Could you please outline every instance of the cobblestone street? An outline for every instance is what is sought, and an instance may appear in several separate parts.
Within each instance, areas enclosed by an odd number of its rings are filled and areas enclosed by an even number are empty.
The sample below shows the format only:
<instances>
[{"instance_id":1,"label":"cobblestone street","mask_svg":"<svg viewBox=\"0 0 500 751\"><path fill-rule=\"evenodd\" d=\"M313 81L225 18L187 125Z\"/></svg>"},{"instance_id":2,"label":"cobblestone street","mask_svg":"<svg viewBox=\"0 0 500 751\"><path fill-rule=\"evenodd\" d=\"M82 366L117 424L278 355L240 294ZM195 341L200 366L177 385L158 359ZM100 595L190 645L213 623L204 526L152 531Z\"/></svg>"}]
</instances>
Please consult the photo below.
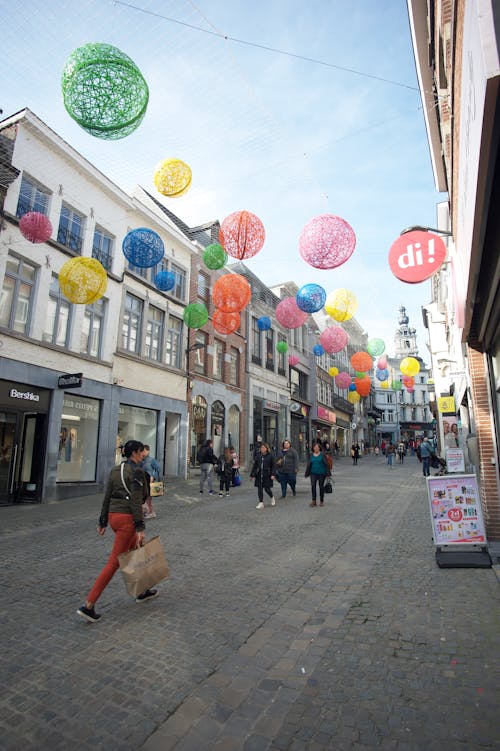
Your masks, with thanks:
<instances>
[{"instance_id":1,"label":"cobblestone street","mask_svg":"<svg viewBox=\"0 0 500 751\"><path fill-rule=\"evenodd\" d=\"M323 508L309 508L309 486L302 469L296 497L278 498L276 507L256 511L256 493L246 473L229 498L199 494L197 477L182 483L167 482L167 494L156 504L158 518L147 523L148 536L161 535L171 568L171 578L160 585L160 598L140 606L127 596L119 572L98 602L99 624L85 624L75 613L111 549L111 534L98 538L95 528L101 501L96 496L40 506L2 508L2 679L0 748L6 751L48 750L97 751L265 751L399 749L462 751L500 748L500 590L497 569L439 569L435 563L425 482L415 456L388 471L384 459L368 455L355 468L347 457L335 462L336 487Z\"/></svg>"}]
</instances>

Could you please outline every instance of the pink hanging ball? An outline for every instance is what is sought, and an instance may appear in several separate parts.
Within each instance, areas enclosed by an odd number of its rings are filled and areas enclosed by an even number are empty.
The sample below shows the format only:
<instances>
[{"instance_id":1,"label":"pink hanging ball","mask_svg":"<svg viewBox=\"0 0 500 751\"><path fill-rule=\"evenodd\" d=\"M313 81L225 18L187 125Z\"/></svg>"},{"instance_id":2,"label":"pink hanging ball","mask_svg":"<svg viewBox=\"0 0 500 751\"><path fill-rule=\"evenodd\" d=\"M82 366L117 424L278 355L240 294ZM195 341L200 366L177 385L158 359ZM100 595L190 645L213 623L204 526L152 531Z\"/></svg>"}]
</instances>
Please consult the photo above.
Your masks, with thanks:
<instances>
[{"instance_id":1,"label":"pink hanging ball","mask_svg":"<svg viewBox=\"0 0 500 751\"><path fill-rule=\"evenodd\" d=\"M240 260L250 258L254 256L262 249L265 239L265 230L262 221L253 213L246 211L238 211L231 214L223 220L219 233L219 241L227 254Z\"/></svg>"},{"instance_id":2,"label":"pink hanging ball","mask_svg":"<svg viewBox=\"0 0 500 751\"><path fill-rule=\"evenodd\" d=\"M51 237L53 228L51 223L47 216L39 212L28 212L22 216L19 222L19 228L22 235L28 240L33 243L44 243Z\"/></svg>"},{"instance_id":3,"label":"pink hanging ball","mask_svg":"<svg viewBox=\"0 0 500 751\"><path fill-rule=\"evenodd\" d=\"M351 376L345 372L340 372L335 378L335 382L339 389L348 389L352 382Z\"/></svg>"},{"instance_id":4,"label":"pink hanging ball","mask_svg":"<svg viewBox=\"0 0 500 751\"><path fill-rule=\"evenodd\" d=\"M354 251L356 243L356 236L351 226L343 219L334 215L326 214L315 217L306 224L299 237L299 251L303 259L311 266L321 269L330 269L338 267L348 260Z\"/></svg>"},{"instance_id":5,"label":"pink hanging ball","mask_svg":"<svg viewBox=\"0 0 500 751\"><path fill-rule=\"evenodd\" d=\"M338 326L329 326L320 334L320 343L326 352L333 354L342 350L347 344L348 340L348 336L344 329Z\"/></svg>"},{"instance_id":6,"label":"pink hanging ball","mask_svg":"<svg viewBox=\"0 0 500 751\"><path fill-rule=\"evenodd\" d=\"M289 365L293 367L293 366L297 365L300 361L300 357L296 355L290 355L288 359Z\"/></svg>"},{"instance_id":7,"label":"pink hanging ball","mask_svg":"<svg viewBox=\"0 0 500 751\"><path fill-rule=\"evenodd\" d=\"M276 318L283 327L291 329L297 328L304 324L308 317L308 313L301 310L298 306L295 297L287 297L279 302L275 310Z\"/></svg>"}]
</instances>

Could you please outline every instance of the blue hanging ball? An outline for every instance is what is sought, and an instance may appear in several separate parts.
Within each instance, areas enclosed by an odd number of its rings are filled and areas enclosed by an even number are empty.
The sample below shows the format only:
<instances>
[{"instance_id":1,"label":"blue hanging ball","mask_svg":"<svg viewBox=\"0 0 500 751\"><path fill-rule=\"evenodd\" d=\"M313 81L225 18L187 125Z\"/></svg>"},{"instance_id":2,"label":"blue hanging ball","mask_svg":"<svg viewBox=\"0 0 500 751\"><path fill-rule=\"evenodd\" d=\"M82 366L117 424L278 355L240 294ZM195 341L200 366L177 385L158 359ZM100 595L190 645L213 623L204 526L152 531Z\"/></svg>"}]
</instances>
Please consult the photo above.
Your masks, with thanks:
<instances>
[{"instance_id":1,"label":"blue hanging ball","mask_svg":"<svg viewBox=\"0 0 500 751\"><path fill-rule=\"evenodd\" d=\"M380 381L384 381L388 380L389 373L388 369L377 369L375 374L377 379Z\"/></svg>"},{"instance_id":2,"label":"blue hanging ball","mask_svg":"<svg viewBox=\"0 0 500 751\"><path fill-rule=\"evenodd\" d=\"M353 383L351 383L348 388L349 391L355 391L356 389L356 385Z\"/></svg>"},{"instance_id":3,"label":"blue hanging ball","mask_svg":"<svg viewBox=\"0 0 500 751\"><path fill-rule=\"evenodd\" d=\"M156 288L160 290L165 292L171 290L175 285L175 273L168 271L164 270L157 273L154 278L154 284Z\"/></svg>"},{"instance_id":4,"label":"blue hanging ball","mask_svg":"<svg viewBox=\"0 0 500 751\"><path fill-rule=\"evenodd\" d=\"M261 316L257 321L257 325L260 331L266 331L270 329L271 327L271 322L270 318L266 316Z\"/></svg>"},{"instance_id":5,"label":"blue hanging ball","mask_svg":"<svg viewBox=\"0 0 500 751\"><path fill-rule=\"evenodd\" d=\"M147 268L155 266L160 262L164 255L164 245L160 236L152 230L147 228L138 228L127 233L122 243L122 250L126 258L131 265L141 268Z\"/></svg>"},{"instance_id":6,"label":"blue hanging ball","mask_svg":"<svg viewBox=\"0 0 500 751\"><path fill-rule=\"evenodd\" d=\"M296 295L296 299L297 307L304 312L311 313L321 310L324 306L326 299L326 292L319 284L311 283L303 286L299 289Z\"/></svg>"},{"instance_id":7,"label":"blue hanging ball","mask_svg":"<svg viewBox=\"0 0 500 751\"><path fill-rule=\"evenodd\" d=\"M320 344L315 344L313 348L313 354L318 357L323 355L325 351L322 345Z\"/></svg>"}]
</instances>

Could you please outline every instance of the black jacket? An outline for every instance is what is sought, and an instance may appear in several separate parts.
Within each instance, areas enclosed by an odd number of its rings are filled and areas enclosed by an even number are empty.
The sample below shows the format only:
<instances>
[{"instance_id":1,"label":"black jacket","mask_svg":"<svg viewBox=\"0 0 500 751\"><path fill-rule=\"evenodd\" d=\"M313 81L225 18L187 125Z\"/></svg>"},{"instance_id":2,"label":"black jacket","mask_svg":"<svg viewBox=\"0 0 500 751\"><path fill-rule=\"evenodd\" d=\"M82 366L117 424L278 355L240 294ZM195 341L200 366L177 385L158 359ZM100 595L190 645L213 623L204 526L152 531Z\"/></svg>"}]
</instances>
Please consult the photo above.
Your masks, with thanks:
<instances>
[{"instance_id":1,"label":"black jacket","mask_svg":"<svg viewBox=\"0 0 500 751\"><path fill-rule=\"evenodd\" d=\"M276 475L276 465L274 455L270 453L265 454L261 454L255 458L250 474L250 477L256 478L254 484L256 487L260 485L267 487L273 487L273 482L272 477Z\"/></svg>"},{"instance_id":2,"label":"black jacket","mask_svg":"<svg viewBox=\"0 0 500 751\"><path fill-rule=\"evenodd\" d=\"M198 460L200 464L206 463L210 464L217 464L217 458L214 453L212 446L203 446L198 453Z\"/></svg>"}]
</instances>

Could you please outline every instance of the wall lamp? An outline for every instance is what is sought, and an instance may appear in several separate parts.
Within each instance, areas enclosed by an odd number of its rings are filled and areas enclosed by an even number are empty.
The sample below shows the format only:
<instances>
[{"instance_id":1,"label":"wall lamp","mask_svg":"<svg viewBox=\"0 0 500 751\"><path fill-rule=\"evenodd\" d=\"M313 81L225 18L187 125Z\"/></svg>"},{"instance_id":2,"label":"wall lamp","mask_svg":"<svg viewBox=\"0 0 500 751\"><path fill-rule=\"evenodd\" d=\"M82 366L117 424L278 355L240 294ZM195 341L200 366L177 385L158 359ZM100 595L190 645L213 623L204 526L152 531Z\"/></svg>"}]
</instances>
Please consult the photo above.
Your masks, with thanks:
<instances>
[{"instance_id":1,"label":"wall lamp","mask_svg":"<svg viewBox=\"0 0 500 751\"><path fill-rule=\"evenodd\" d=\"M186 353L190 353L189 352L207 347L206 343L200 342L195 342L195 343L186 349Z\"/></svg>"}]
</instances>

